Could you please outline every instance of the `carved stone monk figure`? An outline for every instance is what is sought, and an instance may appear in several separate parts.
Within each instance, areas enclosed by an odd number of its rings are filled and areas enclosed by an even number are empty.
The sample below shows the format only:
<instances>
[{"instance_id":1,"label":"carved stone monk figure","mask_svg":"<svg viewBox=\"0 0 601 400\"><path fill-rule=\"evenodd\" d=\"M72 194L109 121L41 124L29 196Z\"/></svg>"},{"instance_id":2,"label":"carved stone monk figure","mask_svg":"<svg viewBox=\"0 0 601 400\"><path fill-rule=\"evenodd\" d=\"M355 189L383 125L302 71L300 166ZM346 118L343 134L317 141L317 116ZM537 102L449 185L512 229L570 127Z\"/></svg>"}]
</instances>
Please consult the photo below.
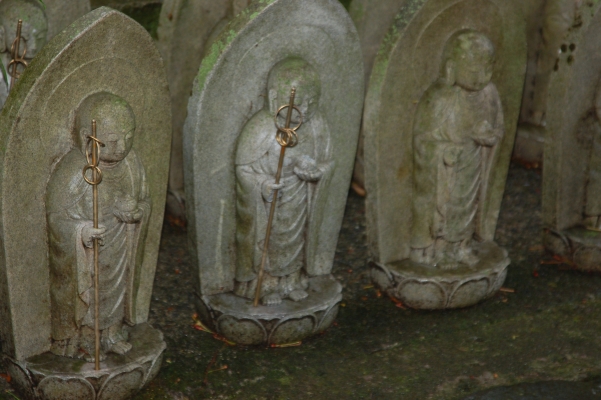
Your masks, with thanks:
<instances>
[{"instance_id":1,"label":"carved stone monk figure","mask_svg":"<svg viewBox=\"0 0 601 400\"><path fill-rule=\"evenodd\" d=\"M411 259L416 262L436 266L443 269L455 269L461 264L473 265L479 261L472 251L472 241L478 238L477 219L481 210L482 195L485 191L495 147L503 135L503 117L501 101L495 85L491 82L494 60L494 46L486 36L473 30L463 30L456 33L448 40L444 50L440 78L428 88L419 103L414 128L414 185Z\"/></svg>"},{"instance_id":2,"label":"carved stone monk figure","mask_svg":"<svg viewBox=\"0 0 601 400\"><path fill-rule=\"evenodd\" d=\"M132 149L133 137L136 126L134 113L126 101L110 93L100 92L86 98L75 112L73 134L75 145L59 162L49 181L47 192L47 213L50 267L52 334L52 352L58 355L83 358L90 362L94 360L94 332L93 239L99 238L99 270L101 349L102 359L109 352L124 354L133 347L127 341L126 323L131 322L131 301L139 269L151 206L143 164ZM87 138L91 133L91 119L97 120L97 137L105 146L100 148L99 163L103 179L99 186L99 229L93 229L93 210L92 187L82 178L82 168L87 164L85 155Z\"/></svg>"},{"instance_id":3,"label":"carved stone monk figure","mask_svg":"<svg viewBox=\"0 0 601 400\"><path fill-rule=\"evenodd\" d=\"M17 24L19 19L23 20L21 33L22 39L22 43L20 47L20 54L26 46L25 60L29 62L45 44L47 40L48 25L46 17L41 7L32 0L2 0L0 3L0 60L6 69L11 59L10 51L17 29ZM11 78L7 75L8 81L7 83L1 75L0 77L0 109L2 108L8 94L9 83Z\"/></svg>"},{"instance_id":4,"label":"carved stone monk figure","mask_svg":"<svg viewBox=\"0 0 601 400\"><path fill-rule=\"evenodd\" d=\"M279 304L285 297L297 302L307 297L307 254L313 230L309 227L318 194L328 182L327 178L332 171L329 128L318 110L321 88L320 78L311 65L301 59L291 58L277 63L269 73L267 100L265 107L251 118L244 127L238 140L236 153L237 209L236 253L237 259L235 293L241 297L254 298L257 282L257 272L260 266L270 205L275 188L279 190L262 287L262 304L267 305ZM295 103L303 115L303 125L298 131L298 145L287 149L280 184L274 184L281 147L275 139L274 115L279 107L288 103L292 86L297 88ZM292 124L298 124L298 115L293 115ZM284 127L284 120L279 124Z\"/></svg>"}]
</instances>

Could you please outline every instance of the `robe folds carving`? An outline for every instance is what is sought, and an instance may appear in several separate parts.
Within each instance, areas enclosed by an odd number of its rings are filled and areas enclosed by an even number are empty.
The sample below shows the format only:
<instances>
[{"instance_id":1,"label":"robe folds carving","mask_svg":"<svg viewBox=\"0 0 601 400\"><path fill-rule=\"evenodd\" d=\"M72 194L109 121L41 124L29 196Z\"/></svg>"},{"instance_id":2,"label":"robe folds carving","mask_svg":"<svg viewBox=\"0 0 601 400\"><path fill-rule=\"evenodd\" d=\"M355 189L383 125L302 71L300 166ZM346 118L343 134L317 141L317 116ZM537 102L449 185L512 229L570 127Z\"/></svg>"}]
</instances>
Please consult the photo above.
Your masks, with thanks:
<instances>
[{"instance_id":1,"label":"robe folds carving","mask_svg":"<svg viewBox=\"0 0 601 400\"><path fill-rule=\"evenodd\" d=\"M81 230L93 221L93 209L92 186L86 183L82 176L82 169L87 163L80 149L74 148L59 162L49 182L47 193L47 217L49 237L50 281L52 331L52 339L61 340L77 337L78 331L82 326L94 327L93 248L85 245ZM123 321L133 324L134 298L138 286L143 246L148 226L151 204L143 166L132 149L125 159L111 166L101 166L103 179L99 186L99 225L106 227L103 244L99 248L100 330L105 329ZM143 211L142 219L136 223L124 223L114 215L114 210L136 207Z\"/></svg>"},{"instance_id":2,"label":"robe folds carving","mask_svg":"<svg viewBox=\"0 0 601 400\"><path fill-rule=\"evenodd\" d=\"M439 236L450 242L457 242L479 234L477 221L483 209L478 204L486 192L490 171L498 145L490 147L477 143L472 136L477 125L486 121L492 126L492 134L500 138L503 134L503 113L499 95L494 84L490 83L482 90L475 92L469 92L456 86L451 86L441 80L431 86L421 100L417 111L414 129L414 199L413 203L412 248L428 248Z\"/></svg>"},{"instance_id":3,"label":"robe folds carving","mask_svg":"<svg viewBox=\"0 0 601 400\"><path fill-rule=\"evenodd\" d=\"M317 113L298 130L299 143L295 147L287 148L281 179L285 187L280 190L275 212L265 272L273 277L284 277L303 270L310 276L317 275L315 257L321 224L323 220L322 211L327 200L328 188L335 164L331 159L330 133L326 121ZM266 193L263 184L274 181L277 170L280 147L275 138L274 117L262 109L244 127L237 144L236 159L237 196L236 265L236 281L241 282L248 282L255 279L261 260L272 194ZM294 167L302 162L303 155L311 157L323 171L323 176L315 182L305 181L299 178L294 172Z\"/></svg>"}]
</instances>

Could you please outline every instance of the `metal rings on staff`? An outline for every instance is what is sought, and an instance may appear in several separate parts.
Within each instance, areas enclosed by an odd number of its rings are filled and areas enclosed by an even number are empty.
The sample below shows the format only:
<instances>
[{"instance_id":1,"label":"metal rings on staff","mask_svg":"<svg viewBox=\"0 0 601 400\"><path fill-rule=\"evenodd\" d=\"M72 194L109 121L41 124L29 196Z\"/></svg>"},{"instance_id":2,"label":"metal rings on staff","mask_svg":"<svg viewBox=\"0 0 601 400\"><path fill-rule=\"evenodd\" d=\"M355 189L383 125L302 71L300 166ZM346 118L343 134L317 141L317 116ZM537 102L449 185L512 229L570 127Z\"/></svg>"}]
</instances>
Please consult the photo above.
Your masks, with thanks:
<instances>
[{"instance_id":1,"label":"metal rings on staff","mask_svg":"<svg viewBox=\"0 0 601 400\"><path fill-rule=\"evenodd\" d=\"M82 174L85 181L89 184L94 186L100 184L102 181L102 172L98 166L90 165L86 165L83 170ZM86 172L91 169L95 171L96 171L96 180L90 179L87 177Z\"/></svg>"}]
</instances>

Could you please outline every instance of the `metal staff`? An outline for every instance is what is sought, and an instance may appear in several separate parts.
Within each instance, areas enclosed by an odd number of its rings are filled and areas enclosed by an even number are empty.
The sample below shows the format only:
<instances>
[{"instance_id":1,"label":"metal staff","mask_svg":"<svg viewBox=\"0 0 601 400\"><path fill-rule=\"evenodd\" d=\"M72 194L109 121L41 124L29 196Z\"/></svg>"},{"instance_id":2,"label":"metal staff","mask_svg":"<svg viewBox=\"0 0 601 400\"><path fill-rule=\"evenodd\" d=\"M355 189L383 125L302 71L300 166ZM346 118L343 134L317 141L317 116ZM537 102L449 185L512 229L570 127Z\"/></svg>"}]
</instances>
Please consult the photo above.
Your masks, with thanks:
<instances>
[{"instance_id":1,"label":"metal staff","mask_svg":"<svg viewBox=\"0 0 601 400\"><path fill-rule=\"evenodd\" d=\"M302 124L302 113L294 104L296 92L296 88L292 87L291 91L289 104L281 107L277 110L274 119L277 130L276 135L276 141L281 145L281 150L274 184L278 185L280 181L286 149L288 147L294 147L298 142L298 137L296 132ZM272 195L272 199L265 237L260 267L258 273L257 284L253 306L257 307L260 299L261 289L271 233L272 226L279 190L275 189ZM285 127L278 126L278 115L287 108L287 113ZM293 109L299 113L299 122L297 126L293 128L290 127Z\"/></svg>"},{"instance_id":2,"label":"metal staff","mask_svg":"<svg viewBox=\"0 0 601 400\"><path fill-rule=\"evenodd\" d=\"M20 47L22 38L25 43L27 41L21 36L22 24L22 20L19 18L17 27L16 36L11 46L11 60L8 65L8 72L11 77L11 81L9 87L9 92L10 92L15 82L21 75L18 71L19 64L23 65L24 68L28 66L28 64L25 60L25 56L27 51L26 45L24 43L24 49L22 54L19 54Z\"/></svg>"},{"instance_id":3,"label":"metal staff","mask_svg":"<svg viewBox=\"0 0 601 400\"><path fill-rule=\"evenodd\" d=\"M99 146L105 145L97 139L96 130L96 120L92 120L92 133L87 139L85 154L88 163L83 170L83 178L88 184L92 185L93 193L93 225L94 229L98 229L98 186L102 181L102 172L98 166L99 160ZM94 297L95 301L94 306L95 323L94 327L95 333L95 370L100 370L100 340L99 315L99 238L93 238L94 264ZM90 180L86 175L87 171L92 169L92 179Z\"/></svg>"}]
</instances>

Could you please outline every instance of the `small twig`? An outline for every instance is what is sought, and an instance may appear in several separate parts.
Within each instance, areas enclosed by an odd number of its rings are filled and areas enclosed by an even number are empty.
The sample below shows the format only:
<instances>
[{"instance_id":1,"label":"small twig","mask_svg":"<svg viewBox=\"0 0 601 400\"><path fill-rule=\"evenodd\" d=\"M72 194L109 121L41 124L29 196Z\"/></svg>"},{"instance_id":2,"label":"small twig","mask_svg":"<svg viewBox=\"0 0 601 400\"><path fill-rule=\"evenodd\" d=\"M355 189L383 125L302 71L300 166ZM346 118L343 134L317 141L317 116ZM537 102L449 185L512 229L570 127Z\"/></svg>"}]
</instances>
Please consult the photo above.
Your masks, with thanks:
<instances>
[{"instance_id":1,"label":"small twig","mask_svg":"<svg viewBox=\"0 0 601 400\"><path fill-rule=\"evenodd\" d=\"M210 361L205 370L204 378L203 383L206 386L208 386L208 374L210 373L211 369L216 362L219 355L223 350L225 348L226 344L224 344L221 348L216 351Z\"/></svg>"},{"instance_id":2,"label":"small twig","mask_svg":"<svg viewBox=\"0 0 601 400\"><path fill-rule=\"evenodd\" d=\"M207 374L210 374L211 373L220 371L228 369L228 366L227 365L223 365L223 366L213 370L208 371Z\"/></svg>"},{"instance_id":3,"label":"small twig","mask_svg":"<svg viewBox=\"0 0 601 400\"><path fill-rule=\"evenodd\" d=\"M402 309L407 310L407 306L406 308L401 301L390 295L389 294L389 298L395 303L395 306Z\"/></svg>"},{"instance_id":4,"label":"small twig","mask_svg":"<svg viewBox=\"0 0 601 400\"><path fill-rule=\"evenodd\" d=\"M270 347L273 348L284 348L301 346L302 345L302 341L296 341L298 342L294 342L285 344L270 344Z\"/></svg>"},{"instance_id":5,"label":"small twig","mask_svg":"<svg viewBox=\"0 0 601 400\"><path fill-rule=\"evenodd\" d=\"M514 293L517 291L514 289L502 287L498 290L501 292L506 293Z\"/></svg>"},{"instance_id":6,"label":"small twig","mask_svg":"<svg viewBox=\"0 0 601 400\"><path fill-rule=\"evenodd\" d=\"M370 352L372 354L376 353L393 349L399 346L399 343L392 343L394 344L387 345L383 345L379 348Z\"/></svg>"},{"instance_id":7,"label":"small twig","mask_svg":"<svg viewBox=\"0 0 601 400\"><path fill-rule=\"evenodd\" d=\"M19 400L21 400L18 397L11 392L7 391L4 392L6 393L13 397L14 399Z\"/></svg>"}]
</instances>

